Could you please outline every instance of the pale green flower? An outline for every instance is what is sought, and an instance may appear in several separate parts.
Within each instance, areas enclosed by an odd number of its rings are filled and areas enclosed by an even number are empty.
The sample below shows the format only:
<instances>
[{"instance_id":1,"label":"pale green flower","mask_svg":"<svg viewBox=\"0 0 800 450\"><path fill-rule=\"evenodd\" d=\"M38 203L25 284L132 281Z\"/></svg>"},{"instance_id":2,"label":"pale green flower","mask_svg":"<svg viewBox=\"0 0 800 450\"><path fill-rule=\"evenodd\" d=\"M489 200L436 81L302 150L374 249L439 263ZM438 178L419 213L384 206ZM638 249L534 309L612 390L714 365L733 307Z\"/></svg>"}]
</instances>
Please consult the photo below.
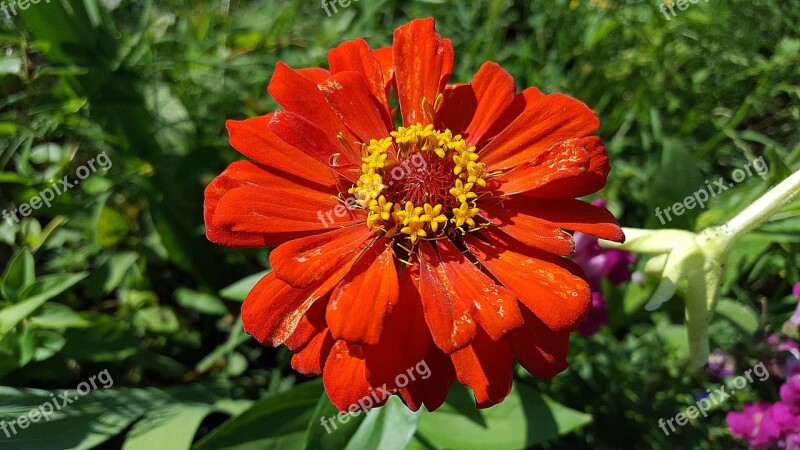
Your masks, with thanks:
<instances>
[{"instance_id":1,"label":"pale green flower","mask_svg":"<svg viewBox=\"0 0 800 450\"><path fill-rule=\"evenodd\" d=\"M723 268L733 245L743 236L771 218L800 191L800 171L793 174L773 188L735 217L722 226L708 228L698 233L675 229L649 230L623 228L626 238L625 244L602 241L603 246L652 255L645 268L647 272L660 274L661 282L646 305L647 310L655 310L673 297L681 280L687 280L686 308L686 318L689 340L690 356L693 364L700 366L706 364L709 350L708 337L708 324L715 309L724 275Z\"/></svg>"}]
</instances>

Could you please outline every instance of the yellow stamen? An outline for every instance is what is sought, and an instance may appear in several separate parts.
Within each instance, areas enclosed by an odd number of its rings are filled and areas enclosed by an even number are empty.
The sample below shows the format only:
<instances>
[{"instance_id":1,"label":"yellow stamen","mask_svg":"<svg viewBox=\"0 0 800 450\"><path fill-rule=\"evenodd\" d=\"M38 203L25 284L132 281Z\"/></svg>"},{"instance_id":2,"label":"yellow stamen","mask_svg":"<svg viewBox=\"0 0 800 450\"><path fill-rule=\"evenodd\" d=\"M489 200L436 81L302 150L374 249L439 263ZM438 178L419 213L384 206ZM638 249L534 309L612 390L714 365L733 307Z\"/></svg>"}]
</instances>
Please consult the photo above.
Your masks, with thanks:
<instances>
[{"instance_id":1,"label":"yellow stamen","mask_svg":"<svg viewBox=\"0 0 800 450\"><path fill-rule=\"evenodd\" d=\"M361 170L356 182L347 192L356 196L356 204L367 212L367 226L384 231L387 237L405 235L410 243L408 253L412 253L415 246L420 239L437 239L445 237L447 225L452 222L463 233L477 227L474 217L480 212L475 202L488 193L480 189L487 186L487 179L497 175L487 172L484 164L480 162L476 147L468 145L461 135L455 135L448 129L436 130L432 124L424 125L419 123L404 127L399 127L388 137L362 144ZM410 169L408 159L417 153L430 155L419 159L424 161L437 158L451 162L437 167L452 167L453 186L448 190L452 198L438 200L442 203L425 202L420 205L406 199L397 199L407 194L395 183L402 182L395 173L409 175L414 169ZM443 96L439 95L433 104L425 98L422 103L423 113L432 115L442 107ZM412 198L419 198L419 185L415 185L411 194ZM419 164L414 164L415 169L420 169ZM344 137L340 133L339 140L343 141Z\"/></svg>"}]
</instances>

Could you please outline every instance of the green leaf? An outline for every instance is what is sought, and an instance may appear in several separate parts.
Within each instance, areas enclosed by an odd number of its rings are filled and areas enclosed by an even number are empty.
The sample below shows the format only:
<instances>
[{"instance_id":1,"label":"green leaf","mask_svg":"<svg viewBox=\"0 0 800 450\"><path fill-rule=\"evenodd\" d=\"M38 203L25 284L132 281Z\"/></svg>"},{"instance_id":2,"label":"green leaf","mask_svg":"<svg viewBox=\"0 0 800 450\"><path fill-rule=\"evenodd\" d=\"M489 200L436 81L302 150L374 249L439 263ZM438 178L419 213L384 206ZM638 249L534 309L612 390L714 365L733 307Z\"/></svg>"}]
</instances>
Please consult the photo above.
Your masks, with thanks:
<instances>
[{"instance_id":1,"label":"green leaf","mask_svg":"<svg viewBox=\"0 0 800 450\"><path fill-rule=\"evenodd\" d=\"M27 249L23 249L16 254L7 267L0 281L0 286L4 298L11 300L15 300L21 291L28 287L34 282L35 276L34 260L32 255Z\"/></svg>"},{"instance_id":2,"label":"green leaf","mask_svg":"<svg viewBox=\"0 0 800 450\"><path fill-rule=\"evenodd\" d=\"M194 310L201 313L210 315L221 316L229 313L228 309L222 301L215 296L192 290L184 288L179 288L174 295L176 300L179 305L185 308Z\"/></svg>"},{"instance_id":3,"label":"green leaf","mask_svg":"<svg viewBox=\"0 0 800 450\"><path fill-rule=\"evenodd\" d=\"M166 85L150 83L144 87L144 97L146 105L155 118L155 126L154 135L159 144L170 153L184 156L189 152L190 138L195 132L195 128L188 111L179 98L172 93Z\"/></svg>"},{"instance_id":4,"label":"green leaf","mask_svg":"<svg viewBox=\"0 0 800 450\"><path fill-rule=\"evenodd\" d=\"M136 311L135 318L135 322L140 326L156 333L161 333L168 334L177 332L180 328L180 324L177 317L172 309L166 307L156 306L152 306Z\"/></svg>"},{"instance_id":5,"label":"green leaf","mask_svg":"<svg viewBox=\"0 0 800 450\"><path fill-rule=\"evenodd\" d=\"M63 391L54 393L57 398L63 392L73 402L60 411L56 411L48 415L49 421L43 419L24 430L19 430L13 439L0 439L0 449L39 448L63 448L86 449L103 443L122 431L149 410L160 406L155 390L143 390L130 392L125 395L118 392L105 390L92 392L83 398L75 391ZM53 399L49 392L30 389L19 390L0 386L0 396L3 400L0 409L0 417L6 421L13 420L46 404L44 412L55 408L51 402L57 401L60 408L65 400Z\"/></svg>"},{"instance_id":6,"label":"green leaf","mask_svg":"<svg viewBox=\"0 0 800 450\"><path fill-rule=\"evenodd\" d=\"M43 361L50 358L62 349L66 343L66 339L58 333L51 331L26 328L21 335L19 342L20 346L20 359L19 363L20 367L25 365L32 361Z\"/></svg>"},{"instance_id":7,"label":"green leaf","mask_svg":"<svg viewBox=\"0 0 800 450\"><path fill-rule=\"evenodd\" d=\"M722 291L727 291L731 285L737 282L740 273L750 273L753 266L756 262L774 243L774 239L762 233L754 232L745 236L733 246L726 267L726 271L725 284Z\"/></svg>"},{"instance_id":8,"label":"green leaf","mask_svg":"<svg viewBox=\"0 0 800 450\"><path fill-rule=\"evenodd\" d=\"M341 415L338 410L330 401L324 392L320 395L315 409L308 424L304 448L309 449L327 448L344 449L364 421L365 417L364 413L353 413Z\"/></svg>"},{"instance_id":9,"label":"green leaf","mask_svg":"<svg viewBox=\"0 0 800 450\"><path fill-rule=\"evenodd\" d=\"M47 300L31 299L0 310L0 337L6 334L10 331L20 322L43 304Z\"/></svg>"},{"instance_id":10,"label":"green leaf","mask_svg":"<svg viewBox=\"0 0 800 450\"><path fill-rule=\"evenodd\" d=\"M308 425L305 448L310 450L321 448L360 450L359 449L401 450L410 442L414 435L420 413L411 411L396 397L391 397L385 406L373 409L366 413L359 412L340 415L338 410L323 392Z\"/></svg>"},{"instance_id":11,"label":"green leaf","mask_svg":"<svg viewBox=\"0 0 800 450\"><path fill-rule=\"evenodd\" d=\"M22 359L20 353L20 340L19 333L12 332L0 338L0 377L2 377L19 367L19 360ZM2 404L2 397L0 397L0 404Z\"/></svg>"},{"instance_id":12,"label":"green leaf","mask_svg":"<svg viewBox=\"0 0 800 450\"><path fill-rule=\"evenodd\" d=\"M160 448L169 449L189 449L198 429L203 421L215 408L209 405L175 405L154 412L144 419L136 424L128 435L122 450L151 450Z\"/></svg>"},{"instance_id":13,"label":"green leaf","mask_svg":"<svg viewBox=\"0 0 800 450\"><path fill-rule=\"evenodd\" d=\"M248 410L224 423L195 445L192 450L218 449L223 448L227 449L280 450L288 448L302 448L308 423L313 418L312 414L322 392L322 383L319 378L299 385L288 391L259 400Z\"/></svg>"},{"instance_id":14,"label":"green leaf","mask_svg":"<svg viewBox=\"0 0 800 450\"><path fill-rule=\"evenodd\" d=\"M45 330L33 330L37 336L37 348L33 360L39 362L50 358L60 351L66 344L66 339L57 332Z\"/></svg>"},{"instance_id":15,"label":"green leaf","mask_svg":"<svg viewBox=\"0 0 800 450\"><path fill-rule=\"evenodd\" d=\"M367 414L365 419L347 445L346 450L374 449L387 450L403 450L414 436L421 413L409 410L398 397L392 396L384 407L374 409ZM311 420L312 425L317 421Z\"/></svg>"},{"instance_id":16,"label":"green leaf","mask_svg":"<svg viewBox=\"0 0 800 450\"><path fill-rule=\"evenodd\" d=\"M130 231L130 225L127 218L119 211L106 205L100 212L96 226L96 239L99 244L105 247L110 247L116 245L124 239Z\"/></svg>"},{"instance_id":17,"label":"green leaf","mask_svg":"<svg viewBox=\"0 0 800 450\"><path fill-rule=\"evenodd\" d=\"M466 416L460 410L473 404L473 399L467 389L460 385L453 386L446 404L435 412L421 416L418 427L418 436L424 441L436 448L447 448L463 450L478 449L516 449L527 448L573 431L591 422L591 416L568 408L537 392L529 386L517 383L508 398L502 403L487 409L478 411L478 418Z\"/></svg>"},{"instance_id":18,"label":"green leaf","mask_svg":"<svg viewBox=\"0 0 800 450\"><path fill-rule=\"evenodd\" d=\"M32 148L30 158L31 162L38 164L58 163L64 159L65 153L61 146L55 143L50 142L38 145Z\"/></svg>"},{"instance_id":19,"label":"green leaf","mask_svg":"<svg viewBox=\"0 0 800 450\"><path fill-rule=\"evenodd\" d=\"M0 172L0 182L5 183L26 184L26 179L23 177L16 173ZM0 135L13 135L18 133L19 127L17 124L9 122L0 122Z\"/></svg>"},{"instance_id":20,"label":"green leaf","mask_svg":"<svg viewBox=\"0 0 800 450\"><path fill-rule=\"evenodd\" d=\"M646 197L648 210L654 212L648 215L648 228L666 227L671 228L689 229L700 211L698 207L684 210L679 217L671 208L678 203L682 203L686 197L691 196L699 189L704 188L704 178L686 147L680 141L670 138L664 138L662 141L663 147L661 162L658 166L658 172L657 176L652 177L646 188ZM662 212L662 219L658 219L655 212L658 207ZM675 183L675 177L680 177L681 183ZM669 208L671 212L663 212Z\"/></svg>"},{"instance_id":21,"label":"green leaf","mask_svg":"<svg viewBox=\"0 0 800 450\"><path fill-rule=\"evenodd\" d=\"M83 328L91 326L91 322L84 319L68 306L56 303L49 303L43 305L39 313L30 319L29 325L36 328L62 330L68 328Z\"/></svg>"},{"instance_id":22,"label":"green leaf","mask_svg":"<svg viewBox=\"0 0 800 450\"><path fill-rule=\"evenodd\" d=\"M86 278L89 274L86 272L70 274L57 274L40 276L33 285L32 285L22 293L24 299L31 300L49 300L64 292Z\"/></svg>"},{"instance_id":23,"label":"green leaf","mask_svg":"<svg viewBox=\"0 0 800 450\"><path fill-rule=\"evenodd\" d=\"M118 320L111 316L98 314L86 317L92 322L92 327L67 329L64 333L67 343L63 351L63 355L68 358L72 358L81 361L104 362L123 360L137 353L139 341L134 335L129 324Z\"/></svg>"},{"instance_id":24,"label":"green leaf","mask_svg":"<svg viewBox=\"0 0 800 450\"><path fill-rule=\"evenodd\" d=\"M132 252L121 252L113 255L103 264L95 270L87 281L87 290L90 296L97 298L110 293L122 283L126 274L136 262L139 257L138 253Z\"/></svg>"},{"instance_id":25,"label":"green leaf","mask_svg":"<svg viewBox=\"0 0 800 450\"><path fill-rule=\"evenodd\" d=\"M21 58L17 55L11 55L0 58L0 75L9 74L20 74L22 67L22 62Z\"/></svg>"},{"instance_id":26,"label":"green leaf","mask_svg":"<svg viewBox=\"0 0 800 450\"><path fill-rule=\"evenodd\" d=\"M230 285L219 292L220 297L231 300L238 301L243 301L251 290L259 280L269 273L270 273L270 270L248 276Z\"/></svg>"},{"instance_id":27,"label":"green leaf","mask_svg":"<svg viewBox=\"0 0 800 450\"><path fill-rule=\"evenodd\" d=\"M236 412L237 405L225 400L230 389L228 385L207 385L179 386L166 388L126 389L111 388L114 380L96 376L94 380L96 388L83 395L75 390L61 390L53 392L31 389L18 389L0 386L0 420L11 421L43 406L44 410L52 409L47 421L42 417L26 429L17 429L18 433L11 439L0 439L0 449L41 448L57 448L86 449L93 448L115 437L141 418L154 417L163 424L167 411L180 415L182 411L193 410L194 414L183 415L182 429L173 422L171 429L175 434L176 442L184 442L201 410L221 410L227 413ZM131 433L135 438L132 448L141 448L141 444L155 436L146 432L154 430L152 420L139 427L134 427ZM61 408L64 399L53 400L63 394L73 402L58 410L51 402L58 401ZM149 448L189 448L185 445L176 447L165 446L161 443ZM161 437L165 429L157 431ZM225 407L226 403L233 408Z\"/></svg>"},{"instance_id":28,"label":"green leaf","mask_svg":"<svg viewBox=\"0 0 800 450\"><path fill-rule=\"evenodd\" d=\"M42 277L33 284L29 290L27 299L19 303L6 308L0 311L0 336L6 334L20 322L27 317L41 306L48 300L68 289L75 284L86 277L87 273L77 274L51 275Z\"/></svg>"},{"instance_id":29,"label":"green leaf","mask_svg":"<svg viewBox=\"0 0 800 450\"><path fill-rule=\"evenodd\" d=\"M742 331L748 335L753 335L758 328L759 322L759 318L756 311L744 304L728 299L723 299L719 301L716 310L718 314L738 326Z\"/></svg>"},{"instance_id":30,"label":"green leaf","mask_svg":"<svg viewBox=\"0 0 800 450\"><path fill-rule=\"evenodd\" d=\"M216 348L216 349L200 361L195 368L195 371L200 373L204 372L220 359L227 355L232 354L234 350L240 345L250 340L250 336L245 333L242 325L241 316L239 316L233 325L229 336L225 343Z\"/></svg>"},{"instance_id":31,"label":"green leaf","mask_svg":"<svg viewBox=\"0 0 800 450\"><path fill-rule=\"evenodd\" d=\"M23 19L27 28L40 40L49 42L53 47L48 56L53 63L74 63L90 65L95 64L100 65L111 61L109 49L116 41L101 22L98 12L99 6L97 0L85 0L69 3L69 8L60 2L53 2L45 6L33 7L20 11L20 15Z\"/></svg>"},{"instance_id":32,"label":"green leaf","mask_svg":"<svg viewBox=\"0 0 800 450\"><path fill-rule=\"evenodd\" d=\"M718 346L729 347L739 342L743 342L748 343L752 342L759 325L759 316L755 310L744 304L728 299L722 299L717 303L716 314L709 327L709 334Z\"/></svg>"}]
</instances>

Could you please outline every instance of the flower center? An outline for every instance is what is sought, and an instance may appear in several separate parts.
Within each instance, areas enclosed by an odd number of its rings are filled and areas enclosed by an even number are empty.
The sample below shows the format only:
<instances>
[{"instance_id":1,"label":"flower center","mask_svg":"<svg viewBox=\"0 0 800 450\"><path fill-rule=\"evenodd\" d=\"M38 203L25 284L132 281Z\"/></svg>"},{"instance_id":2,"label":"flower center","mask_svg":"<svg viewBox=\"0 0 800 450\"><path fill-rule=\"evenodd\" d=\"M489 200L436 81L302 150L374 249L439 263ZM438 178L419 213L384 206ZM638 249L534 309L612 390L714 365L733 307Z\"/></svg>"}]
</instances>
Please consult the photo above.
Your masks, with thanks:
<instances>
[{"instance_id":1,"label":"flower center","mask_svg":"<svg viewBox=\"0 0 800 450\"><path fill-rule=\"evenodd\" d=\"M382 229L390 236L397 234L405 235L413 245L421 238L434 238L456 230L464 233L477 227L474 218L478 213L477 201L492 174L486 173L474 146L468 146L460 135L455 135L449 130L434 130L432 125L415 124L407 128L401 127L391 133L389 137L362 145L363 156L361 172L356 183L348 192L355 195L357 204L368 211L367 226Z\"/></svg>"}]
</instances>

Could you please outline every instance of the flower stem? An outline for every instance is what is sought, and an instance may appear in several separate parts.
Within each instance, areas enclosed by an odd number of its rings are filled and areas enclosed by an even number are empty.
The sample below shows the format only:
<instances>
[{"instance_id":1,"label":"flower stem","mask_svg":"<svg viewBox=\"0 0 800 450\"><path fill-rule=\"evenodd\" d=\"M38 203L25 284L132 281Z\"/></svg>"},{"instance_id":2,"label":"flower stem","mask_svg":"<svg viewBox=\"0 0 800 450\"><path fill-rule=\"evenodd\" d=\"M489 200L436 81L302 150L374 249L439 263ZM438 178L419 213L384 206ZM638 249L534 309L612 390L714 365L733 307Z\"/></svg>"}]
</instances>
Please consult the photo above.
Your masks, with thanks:
<instances>
[{"instance_id":1,"label":"flower stem","mask_svg":"<svg viewBox=\"0 0 800 450\"><path fill-rule=\"evenodd\" d=\"M774 187L723 226L724 233L727 235L729 244L731 244L746 234L762 224L779 212L781 208L794 198L798 194L800 194L800 170L793 174Z\"/></svg>"}]
</instances>

